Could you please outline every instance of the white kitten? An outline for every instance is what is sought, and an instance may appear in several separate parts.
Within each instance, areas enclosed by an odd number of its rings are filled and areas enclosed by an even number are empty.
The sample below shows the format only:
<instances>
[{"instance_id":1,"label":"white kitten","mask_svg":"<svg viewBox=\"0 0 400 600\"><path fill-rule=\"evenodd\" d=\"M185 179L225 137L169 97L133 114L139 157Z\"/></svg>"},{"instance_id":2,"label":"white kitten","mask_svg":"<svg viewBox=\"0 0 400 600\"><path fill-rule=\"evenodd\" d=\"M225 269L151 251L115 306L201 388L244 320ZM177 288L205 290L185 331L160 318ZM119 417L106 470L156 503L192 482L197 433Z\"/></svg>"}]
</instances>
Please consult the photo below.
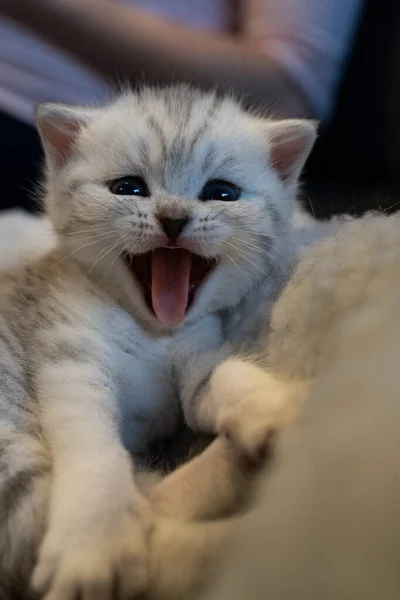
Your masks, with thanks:
<instances>
[{"instance_id":1,"label":"white kitten","mask_svg":"<svg viewBox=\"0 0 400 600\"><path fill-rule=\"evenodd\" d=\"M148 535L153 523L152 511L138 489L128 452L142 451L150 441L174 434L182 412L192 428L211 433L223 430L230 434L243 410L243 397L239 397L236 414L229 391L215 395L212 374L216 366L233 354L265 347L262 333L268 332L269 308L291 270L294 245L290 235L290 221L299 173L315 137L315 125L305 121L271 121L246 113L233 101L183 87L127 94L103 109L74 108L53 104L40 106L36 115L46 154L47 182L45 204L56 235L55 247L43 257L3 277L0 294L0 364L3 372L0 388L0 521L0 591L6 595L10 578L26 580L45 532L33 581L37 590L51 600L82 594L86 600L110 599L117 580L117 600L130 598L146 589ZM246 383L250 409L237 438L242 451L258 455L274 424L268 402L263 409L250 381ZM257 423L257 444L251 441Z\"/></svg>"}]
</instances>

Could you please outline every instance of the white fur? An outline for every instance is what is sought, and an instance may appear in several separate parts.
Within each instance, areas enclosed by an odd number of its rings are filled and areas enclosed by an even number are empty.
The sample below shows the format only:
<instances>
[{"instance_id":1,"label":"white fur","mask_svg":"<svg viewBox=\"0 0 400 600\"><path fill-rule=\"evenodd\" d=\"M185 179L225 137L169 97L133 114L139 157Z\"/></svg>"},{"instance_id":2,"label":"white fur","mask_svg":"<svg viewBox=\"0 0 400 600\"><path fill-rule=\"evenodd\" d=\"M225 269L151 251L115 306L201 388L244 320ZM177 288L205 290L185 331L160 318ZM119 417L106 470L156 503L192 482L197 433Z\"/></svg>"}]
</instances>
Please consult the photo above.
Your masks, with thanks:
<instances>
[{"instance_id":1,"label":"white fur","mask_svg":"<svg viewBox=\"0 0 400 600\"><path fill-rule=\"evenodd\" d=\"M0 270L7 270L14 269L30 260L34 260L45 254L51 250L55 243L55 239L50 222L44 217L32 216L27 213L17 210L10 210L1 214L0 219Z\"/></svg>"},{"instance_id":2,"label":"white fur","mask_svg":"<svg viewBox=\"0 0 400 600\"><path fill-rule=\"evenodd\" d=\"M268 332L270 306L290 272L294 249L290 224L299 173L315 138L315 124L299 120L274 122L246 113L234 101L182 87L126 94L107 107L89 110L48 104L38 108L38 122L47 157L46 207L55 233L55 246L37 261L3 277L0 299L2 334L11 336L0 355L7 364L18 351L23 358L7 375L9 388L0 395L1 407L28 439L40 437L52 467L47 527L33 579L35 588L49 600L60 600L78 594L87 600L110 599L114 580L119 579L118 600L124 600L143 592L147 583L147 539L152 523L152 510L140 494L127 451L141 451L150 441L174 434L182 411L191 427L213 434L227 425L220 417L225 407L233 408L229 390L213 396L212 372L222 362L252 343L265 355L264 334ZM175 219L188 214L191 219L178 241L182 247L203 256L217 258L218 264L202 287L183 322L174 328L161 325L147 306L141 288L122 258L125 252L138 255L167 244L167 239L157 218L161 213ZM255 421L261 411L259 438L263 441L276 421L272 403L263 410L259 377L244 390L253 408L245 422L242 407L235 412L248 434L237 436L241 452L256 452L251 443ZM242 191L238 202L200 201L199 194L209 179L232 180ZM152 193L147 197L113 195L109 181L127 175L141 175ZM47 506L34 507L42 515L47 513ZM40 476L34 471L32 488Z\"/></svg>"}]
</instances>

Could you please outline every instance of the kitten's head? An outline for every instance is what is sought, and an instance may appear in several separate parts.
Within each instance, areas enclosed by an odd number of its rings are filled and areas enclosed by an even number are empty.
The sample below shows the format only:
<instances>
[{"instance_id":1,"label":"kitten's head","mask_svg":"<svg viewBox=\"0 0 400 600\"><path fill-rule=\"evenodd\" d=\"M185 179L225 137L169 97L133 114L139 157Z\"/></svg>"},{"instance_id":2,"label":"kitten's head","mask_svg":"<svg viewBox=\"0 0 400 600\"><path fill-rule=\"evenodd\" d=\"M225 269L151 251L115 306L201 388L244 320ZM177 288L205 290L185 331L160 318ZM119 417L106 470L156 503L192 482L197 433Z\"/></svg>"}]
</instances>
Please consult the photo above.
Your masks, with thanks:
<instances>
[{"instance_id":1,"label":"kitten's head","mask_svg":"<svg viewBox=\"0 0 400 600\"><path fill-rule=\"evenodd\" d=\"M234 305L263 277L267 277L281 260L287 238L289 220L300 171L315 139L314 123L301 120L272 121L246 113L231 99L181 86L162 90L150 89L124 95L108 107L95 109L76 108L55 104L39 105L37 119L47 158L47 210L66 250L76 256L90 272L99 275L110 283L118 294L129 300L133 310L153 325L172 326L205 310L218 310Z\"/></svg>"}]
</instances>

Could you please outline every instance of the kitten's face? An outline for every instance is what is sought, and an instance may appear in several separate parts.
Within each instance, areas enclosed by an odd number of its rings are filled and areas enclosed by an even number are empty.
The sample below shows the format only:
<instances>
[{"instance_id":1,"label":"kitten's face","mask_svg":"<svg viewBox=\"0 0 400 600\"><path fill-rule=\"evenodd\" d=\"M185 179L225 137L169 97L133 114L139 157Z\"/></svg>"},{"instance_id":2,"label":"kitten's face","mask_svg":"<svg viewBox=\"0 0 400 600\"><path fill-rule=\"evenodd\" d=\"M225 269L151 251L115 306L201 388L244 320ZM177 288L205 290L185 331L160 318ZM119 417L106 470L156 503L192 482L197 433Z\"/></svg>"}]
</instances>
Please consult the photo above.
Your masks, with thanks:
<instances>
[{"instance_id":1,"label":"kitten's face","mask_svg":"<svg viewBox=\"0 0 400 600\"><path fill-rule=\"evenodd\" d=\"M110 280L116 290L120 290L142 317L154 325L173 326L205 310L218 310L235 304L259 278L266 275L279 261L299 172L315 136L314 125L304 121L273 123L247 115L235 103L185 88L173 88L163 91L146 90L138 95L125 95L110 107L93 110L75 109L46 104L38 111L38 120L48 159L48 207L50 215L63 242L84 263L88 270Z\"/></svg>"}]
</instances>

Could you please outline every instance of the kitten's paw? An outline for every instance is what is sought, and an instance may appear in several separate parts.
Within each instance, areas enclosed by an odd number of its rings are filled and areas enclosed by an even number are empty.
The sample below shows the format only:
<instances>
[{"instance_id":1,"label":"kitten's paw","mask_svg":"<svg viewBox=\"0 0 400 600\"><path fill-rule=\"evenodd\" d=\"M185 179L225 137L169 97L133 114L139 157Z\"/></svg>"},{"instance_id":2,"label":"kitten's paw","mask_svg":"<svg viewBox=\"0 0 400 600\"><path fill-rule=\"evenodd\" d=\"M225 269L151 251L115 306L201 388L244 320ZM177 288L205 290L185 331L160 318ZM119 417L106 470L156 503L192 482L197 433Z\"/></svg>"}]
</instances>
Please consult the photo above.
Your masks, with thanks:
<instances>
[{"instance_id":1,"label":"kitten's paw","mask_svg":"<svg viewBox=\"0 0 400 600\"><path fill-rule=\"evenodd\" d=\"M265 410L265 407L261 405L257 407L253 405L244 410L244 407L237 407L227 410L220 419L219 429L219 433L225 437L236 447L238 452L242 455L251 466L258 466L264 462L276 437L279 427L274 415Z\"/></svg>"},{"instance_id":2,"label":"kitten's paw","mask_svg":"<svg viewBox=\"0 0 400 600\"><path fill-rule=\"evenodd\" d=\"M134 505L117 515L109 515L87 527L66 528L61 522L59 528L54 524L46 536L41 549L38 563L33 575L32 584L35 591L44 596L45 600L73 600L80 598L87 600L132 600L144 593L147 587L148 537L151 527L150 511Z\"/></svg>"},{"instance_id":3,"label":"kitten's paw","mask_svg":"<svg viewBox=\"0 0 400 600\"><path fill-rule=\"evenodd\" d=\"M280 428L294 415L298 403L297 398L304 393L301 383L297 389L295 383L277 379L273 374L266 372L254 365L238 359L227 361L217 368L211 379L211 392L214 397L220 398L219 416L217 425L219 433L227 437L250 462L256 464L264 460L271 444Z\"/></svg>"}]
</instances>

